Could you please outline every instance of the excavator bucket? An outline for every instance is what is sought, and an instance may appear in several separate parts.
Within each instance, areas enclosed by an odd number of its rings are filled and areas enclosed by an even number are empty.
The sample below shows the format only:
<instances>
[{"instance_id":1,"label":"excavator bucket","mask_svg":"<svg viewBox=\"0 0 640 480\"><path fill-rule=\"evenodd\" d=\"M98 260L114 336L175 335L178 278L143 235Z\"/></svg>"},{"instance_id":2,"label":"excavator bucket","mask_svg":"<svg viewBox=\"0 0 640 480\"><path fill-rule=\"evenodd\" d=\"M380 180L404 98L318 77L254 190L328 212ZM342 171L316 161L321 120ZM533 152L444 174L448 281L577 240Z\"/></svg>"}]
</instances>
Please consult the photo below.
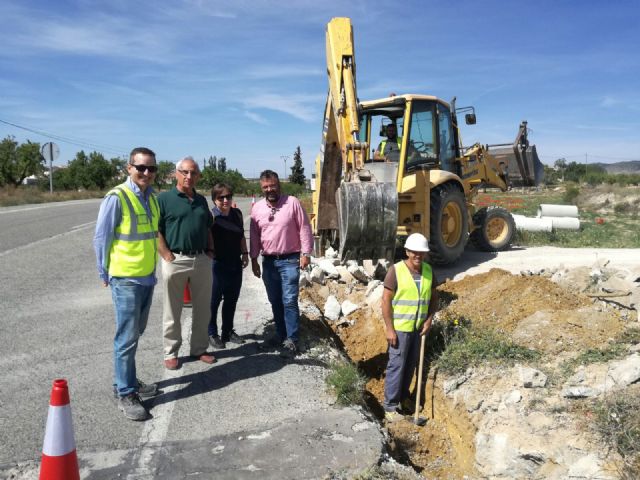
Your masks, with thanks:
<instances>
[{"instance_id":1,"label":"excavator bucket","mask_svg":"<svg viewBox=\"0 0 640 480\"><path fill-rule=\"evenodd\" d=\"M395 184L384 182L343 182L336 192L336 201L338 209L340 253L342 261L352 259L359 260L368 259L393 258L395 247L398 212L398 196Z\"/></svg>"}]
</instances>

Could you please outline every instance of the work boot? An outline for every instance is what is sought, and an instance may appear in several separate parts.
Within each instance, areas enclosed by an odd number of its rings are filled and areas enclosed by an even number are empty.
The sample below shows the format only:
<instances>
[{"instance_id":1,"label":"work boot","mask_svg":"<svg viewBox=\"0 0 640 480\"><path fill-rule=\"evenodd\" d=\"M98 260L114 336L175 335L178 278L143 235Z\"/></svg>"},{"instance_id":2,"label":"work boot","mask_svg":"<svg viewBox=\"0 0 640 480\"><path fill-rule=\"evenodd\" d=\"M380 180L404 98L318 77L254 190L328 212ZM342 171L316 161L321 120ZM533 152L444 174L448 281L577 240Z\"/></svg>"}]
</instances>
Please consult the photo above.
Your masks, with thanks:
<instances>
[{"instance_id":1,"label":"work boot","mask_svg":"<svg viewBox=\"0 0 640 480\"><path fill-rule=\"evenodd\" d=\"M243 344L247 342L241 337L233 330L232 330L228 336L228 339L227 337L223 337L225 340L231 343L238 344Z\"/></svg>"},{"instance_id":2,"label":"work boot","mask_svg":"<svg viewBox=\"0 0 640 480\"><path fill-rule=\"evenodd\" d=\"M158 394L158 387L156 383L147 384L143 382L139 379L137 379L138 385L138 392L137 392L141 399L146 399L154 397ZM113 387L113 394L115 399L119 398L118 390L115 384Z\"/></svg>"},{"instance_id":3,"label":"work boot","mask_svg":"<svg viewBox=\"0 0 640 480\"><path fill-rule=\"evenodd\" d=\"M118 398L119 408L124 414L126 418L136 421L142 421L148 419L148 412L144 406L141 403L140 397L135 392L126 396Z\"/></svg>"},{"instance_id":4,"label":"work boot","mask_svg":"<svg viewBox=\"0 0 640 480\"><path fill-rule=\"evenodd\" d=\"M213 336L209 336L209 343L211 347L217 350L224 349L226 348L225 342L217 335L211 335Z\"/></svg>"}]
</instances>

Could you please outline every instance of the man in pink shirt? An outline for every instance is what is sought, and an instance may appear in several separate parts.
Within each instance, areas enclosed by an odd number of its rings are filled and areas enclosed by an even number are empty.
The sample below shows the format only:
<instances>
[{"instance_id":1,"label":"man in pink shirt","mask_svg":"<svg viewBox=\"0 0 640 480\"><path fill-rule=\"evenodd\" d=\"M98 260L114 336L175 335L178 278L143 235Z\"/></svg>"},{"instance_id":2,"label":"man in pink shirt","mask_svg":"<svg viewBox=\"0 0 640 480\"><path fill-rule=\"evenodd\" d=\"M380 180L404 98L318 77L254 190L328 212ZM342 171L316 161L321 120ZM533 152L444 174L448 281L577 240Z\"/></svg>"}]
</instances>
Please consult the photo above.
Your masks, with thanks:
<instances>
[{"instance_id":1,"label":"man in pink shirt","mask_svg":"<svg viewBox=\"0 0 640 480\"><path fill-rule=\"evenodd\" d=\"M313 249L313 236L307 215L297 198L281 194L279 178L276 172L267 169L260 174L260 185L265 198L256 203L251 210L250 237L250 254L253 272L258 278L262 276L271 305L276 327L276 335L264 343L268 347L282 347L285 355L293 357L298 353L299 308L298 303L300 268L305 268L309 265L311 253ZM260 253L263 257L262 272L257 258Z\"/></svg>"}]
</instances>

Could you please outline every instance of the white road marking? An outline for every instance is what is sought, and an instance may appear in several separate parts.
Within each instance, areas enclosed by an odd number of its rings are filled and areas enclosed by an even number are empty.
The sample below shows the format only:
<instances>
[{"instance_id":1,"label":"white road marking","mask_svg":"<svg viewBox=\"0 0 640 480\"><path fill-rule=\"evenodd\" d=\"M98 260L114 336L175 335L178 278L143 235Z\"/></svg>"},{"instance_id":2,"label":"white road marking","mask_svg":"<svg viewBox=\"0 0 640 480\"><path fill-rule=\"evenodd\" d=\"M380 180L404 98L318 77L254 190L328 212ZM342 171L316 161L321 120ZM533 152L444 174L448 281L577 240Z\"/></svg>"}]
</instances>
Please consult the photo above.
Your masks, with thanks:
<instances>
[{"instance_id":1,"label":"white road marking","mask_svg":"<svg viewBox=\"0 0 640 480\"><path fill-rule=\"evenodd\" d=\"M25 244L19 246L5 251L0 253L0 257L2 257L16 252L28 247L36 245L56 239L83 230L90 228L97 223L94 221L83 224L71 227L69 231L58 234L32 242Z\"/></svg>"},{"instance_id":2,"label":"white road marking","mask_svg":"<svg viewBox=\"0 0 640 480\"><path fill-rule=\"evenodd\" d=\"M153 418L146 421L140 435L138 443L139 447L133 459L134 469L127 475L126 480L153 480L155 477L155 471L156 467L153 461L153 455L162 445L166 439L176 401L170 398L172 393L183 388L183 385L177 383L163 389L163 396L170 399L152 409ZM192 320L191 316L184 315L186 309L183 309L182 328L182 332L191 332L191 328ZM163 368L163 380L174 378L178 378L184 374L180 370L172 371ZM183 339L183 343L188 344L188 339Z\"/></svg>"},{"instance_id":3,"label":"white road marking","mask_svg":"<svg viewBox=\"0 0 640 480\"><path fill-rule=\"evenodd\" d=\"M71 205L88 202L85 200L76 200L74 201L54 202L39 204L35 206L20 208L15 208L10 210L0 209L0 215L7 214L15 213L19 213L27 211L44 209L48 208L65 207ZM102 200L100 199L94 199L97 200Z\"/></svg>"}]
</instances>

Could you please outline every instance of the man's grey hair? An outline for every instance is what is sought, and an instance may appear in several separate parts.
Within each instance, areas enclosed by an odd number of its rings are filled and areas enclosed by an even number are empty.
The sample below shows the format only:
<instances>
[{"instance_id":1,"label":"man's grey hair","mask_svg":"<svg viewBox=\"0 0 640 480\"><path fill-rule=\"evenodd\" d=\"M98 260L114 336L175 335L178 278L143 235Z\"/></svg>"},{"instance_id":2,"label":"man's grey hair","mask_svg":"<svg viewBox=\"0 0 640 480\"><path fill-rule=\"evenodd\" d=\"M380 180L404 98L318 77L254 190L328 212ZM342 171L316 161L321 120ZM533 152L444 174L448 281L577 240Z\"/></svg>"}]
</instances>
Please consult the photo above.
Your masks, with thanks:
<instances>
[{"instance_id":1,"label":"man's grey hair","mask_svg":"<svg viewBox=\"0 0 640 480\"><path fill-rule=\"evenodd\" d=\"M176 170L178 170L182 169L182 163L186 161L190 161L194 163L196 171L200 174L200 168L198 164L193 158L192 156L188 156L184 157L176 163Z\"/></svg>"}]
</instances>

